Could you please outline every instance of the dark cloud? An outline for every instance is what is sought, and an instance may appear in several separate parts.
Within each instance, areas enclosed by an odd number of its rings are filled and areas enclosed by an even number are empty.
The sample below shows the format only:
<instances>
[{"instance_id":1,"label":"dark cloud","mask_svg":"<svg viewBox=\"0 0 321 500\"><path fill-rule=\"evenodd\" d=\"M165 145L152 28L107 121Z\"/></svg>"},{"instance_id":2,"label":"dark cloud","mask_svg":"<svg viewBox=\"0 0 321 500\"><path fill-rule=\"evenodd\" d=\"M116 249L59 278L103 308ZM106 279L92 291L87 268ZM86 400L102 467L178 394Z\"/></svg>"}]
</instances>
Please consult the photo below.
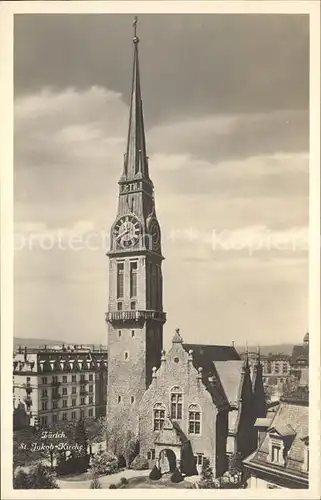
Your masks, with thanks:
<instances>
[{"instance_id":1,"label":"dark cloud","mask_svg":"<svg viewBox=\"0 0 321 500\"><path fill-rule=\"evenodd\" d=\"M141 68L144 103L147 110L147 121L151 125L160 119L176 116L186 117L209 113L226 113L263 112L280 109L308 109L309 95L309 31L307 15L216 15L140 15L139 34L141 38ZM96 84L122 93L128 101L132 63L131 38L131 15L119 15L29 14L15 16L15 95L36 91L46 86L62 89L71 86L82 90Z\"/></svg>"}]
</instances>

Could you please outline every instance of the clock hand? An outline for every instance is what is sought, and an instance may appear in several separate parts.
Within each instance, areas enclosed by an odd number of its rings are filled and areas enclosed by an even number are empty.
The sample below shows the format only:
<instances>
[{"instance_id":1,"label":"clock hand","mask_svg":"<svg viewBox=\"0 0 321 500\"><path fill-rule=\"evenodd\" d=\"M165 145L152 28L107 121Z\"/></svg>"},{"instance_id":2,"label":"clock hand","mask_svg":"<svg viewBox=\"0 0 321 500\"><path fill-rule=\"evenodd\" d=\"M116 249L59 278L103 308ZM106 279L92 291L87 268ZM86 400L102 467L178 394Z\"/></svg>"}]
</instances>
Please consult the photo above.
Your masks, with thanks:
<instances>
[{"instance_id":1,"label":"clock hand","mask_svg":"<svg viewBox=\"0 0 321 500\"><path fill-rule=\"evenodd\" d=\"M116 237L116 242L119 238L120 239L124 236L129 232L128 228L127 230L120 234Z\"/></svg>"}]
</instances>

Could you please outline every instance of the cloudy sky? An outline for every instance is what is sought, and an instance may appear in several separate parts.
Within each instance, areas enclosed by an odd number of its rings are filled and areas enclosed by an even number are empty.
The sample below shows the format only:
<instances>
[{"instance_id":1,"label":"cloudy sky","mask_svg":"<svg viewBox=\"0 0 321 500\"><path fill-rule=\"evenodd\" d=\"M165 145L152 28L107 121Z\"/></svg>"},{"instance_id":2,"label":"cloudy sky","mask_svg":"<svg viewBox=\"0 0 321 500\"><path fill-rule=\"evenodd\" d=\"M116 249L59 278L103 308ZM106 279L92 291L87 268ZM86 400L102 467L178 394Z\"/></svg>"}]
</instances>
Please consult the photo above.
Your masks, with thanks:
<instances>
[{"instance_id":1,"label":"cloudy sky","mask_svg":"<svg viewBox=\"0 0 321 500\"><path fill-rule=\"evenodd\" d=\"M175 327L180 327L183 339L205 343L276 343L301 341L307 327L308 275L306 244L308 220L308 112L309 36L307 15L161 15L139 16L141 78L151 176L155 185L157 210L163 236L164 307L169 316L165 329L165 346L169 343ZM118 187L126 138L132 64L132 15L72 15L15 15L15 220L16 242L15 275L15 335L21 337L55 338L73 342L107 342L104 315L108 305L108 240L107 236L116 214Z\"/></svg>"}]
</instances>

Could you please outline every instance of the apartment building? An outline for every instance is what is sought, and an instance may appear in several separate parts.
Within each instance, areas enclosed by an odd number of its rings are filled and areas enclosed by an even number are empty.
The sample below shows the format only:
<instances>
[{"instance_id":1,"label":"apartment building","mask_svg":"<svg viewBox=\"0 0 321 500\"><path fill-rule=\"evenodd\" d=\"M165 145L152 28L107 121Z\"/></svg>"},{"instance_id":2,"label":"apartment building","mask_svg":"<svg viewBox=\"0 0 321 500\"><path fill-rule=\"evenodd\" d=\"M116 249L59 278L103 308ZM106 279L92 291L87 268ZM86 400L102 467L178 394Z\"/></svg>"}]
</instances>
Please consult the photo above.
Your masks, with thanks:
<instances>
[{"instance_id":1,"label":"apartment building","mask_svg":"<svg viewBox=\"0 0 321 500\"><path fill-rule=\"evenodd\" d=\"M107 379L107 351L100 348L96 349L84 348L80 346L67 346L60 346L31 349L19 347L13 358L13 403L14 421L16 427L23 424L49 426L60 421L66 421L77 420L81 417L97 417L106 415Z\"/></svg>"},{"instance_id":2,"label":"apartment building","mask_svg":"<svg viewBox=\"0 0 321 500\"><path fill-rule=\"evenodd\" d=\"M268 385L274 385L281 384L286 382L286 378L290 375L291 367L291 359L288 355L279 353L273 354L271 353L267 355L260 355L260 359L263 369L263 382ZM256 352L245 352L240 355L242 359L248 359L249 364L251 368L257 363L258 353Z\"/></svg>"}]
</instances>

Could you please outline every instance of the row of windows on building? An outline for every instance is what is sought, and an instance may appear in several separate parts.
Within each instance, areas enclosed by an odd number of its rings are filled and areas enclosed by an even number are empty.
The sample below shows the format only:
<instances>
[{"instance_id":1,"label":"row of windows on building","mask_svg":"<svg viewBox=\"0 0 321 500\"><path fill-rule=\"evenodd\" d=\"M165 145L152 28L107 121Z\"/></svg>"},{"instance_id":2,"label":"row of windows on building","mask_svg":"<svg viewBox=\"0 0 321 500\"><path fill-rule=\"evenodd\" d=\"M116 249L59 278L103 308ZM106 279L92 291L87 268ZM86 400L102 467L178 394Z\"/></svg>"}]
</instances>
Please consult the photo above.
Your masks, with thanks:
<instances>
[{"instance_id":1,"label":"row of windows on building","mask_svg":"<svg viewBox=\"0 0 321 500\"><path fill-rule=\"evenodd\" d=\"M130 264L130 297L137 297L137 272L138 262L133 260ZM124 296L124 263L120 261L117 265L117 299L122 299Z\"/></svg>"},{"instance_id":2,"label":"row of windows on building","mask_svg":"<svg viewBox=\"0 0 321 500\"><path fill-rule=\"evenodd\" d=\"M62 407L65 408L77 406L77 402L76 398L71 400L71 405L68 405L68 401L69 400L65 399L62 402ZM94 404L93 398L94 397L90 396L87 404L86 402L86 398L84 397L80 398L80 404L81 406ZM42 410L44 411L48 410L48 402L46 401L42 401L41 406ZM52 409L58 409L59 407L59 402L53 399L52 404Z\"/></svg>"},{"instance_id":3,"label":"row of windows on building","mask_svg":"<svg viewBox=\"0 0 321 500\"><path fill-rule=\"evenodd\" d=\"M123 334L122 330L118 330L118 335L120 339L122 336L122 332ZM135 336L135 330L131 330L131 337L134 338Z\"/></svg>"},{"instance_id":4,"label":"row of windows on building","mask_svg":"<svg viewBox=\"0 0 321 500\"><path fill-rule=\"evenodd\" d=\"M266 373L288 373L290 370L290 364L287 362L276 362L272 364L268 362L263 364L263 372Z\"/></svg>"},{"instance_id":5,"label":"row of windows on building","mask_svg":"<svg viewBox=\"0 0 321 500\"><path fill-rule=\"evenodd\" d=\"M43 398L48 397L48 391L47 389L43 389L41 393L41 397ZM68 392L67 387L63 387L62 390L62 395L64 396L68 395ZM71 394L77 394L77 387L73 385ZM85 387L86 386L80 386L80 394L86 392ZM93 393L93 385L89 385L88 389L88 393ZM56 389L56 391L53 390L52 392L52 396L59 395L59 393Z\"/></svg>"},{"instance_id":6,"label":"row of windows on building","mask_svg":"<svg viewBox=\"0 0 321 500\"><path fill-rule=\"evenodd\" d=\"M40 418L40 422L42 426L47 426L48 424L48 418L47 416L43 416ZM52 417L52 423L56 423L60 420L58 414L53 414ZM63 421L67 421L68 420L68 416L67 412L62 412L61 416L61 420ZM76 420L77 418L77 412L72 410L71 415L71 420ZM88 411L88 417L93 417L94 415L94 411L91 407ZM81 418L85 417L85 413L84 410L81 410L79 416L80 414L80 419Z\"/></svg>"},{"instance_id":7,"label":"row of windows on building","mask_svg":"<svg viewBox=\"0 0 321 500\"><path fill-rule=\"evenodd\" d=\"M195 411L193 404L193 408L189 408L188 413L188 430L189 434L194 434L198 435L201 434L201 411ZM158 431L162 429L164 425L165 417L165 409L157 409L155 408L153 412L153 430ZM177 406L173 409L172 405L171 412L171 419L181 419L182 417L181 411L177 411Z\"/></svg>"},{"instance_id":8,"label":"row of windows on building","mask_svg":"<svg viewBox=\"0 0 321 500\"><path fill-rule=\"evenodd\" d=\"M59 383L58 376L54 376L53 375L51 384ZM42 385L47 385L48 383L48 378L46 377L42 377L41 381ZM68 376L63 374L62 379L62 383L68 383ZM87 380L85 376L85 374L81 374L80 377L80 382L86 382ZM71 378L71 382L77 382L77 375L72 375ZM89 374L88 380L93 382L93 374ZM30 382L30 377L27 377L27 382Z\"/></svg>"}]
</instances>

